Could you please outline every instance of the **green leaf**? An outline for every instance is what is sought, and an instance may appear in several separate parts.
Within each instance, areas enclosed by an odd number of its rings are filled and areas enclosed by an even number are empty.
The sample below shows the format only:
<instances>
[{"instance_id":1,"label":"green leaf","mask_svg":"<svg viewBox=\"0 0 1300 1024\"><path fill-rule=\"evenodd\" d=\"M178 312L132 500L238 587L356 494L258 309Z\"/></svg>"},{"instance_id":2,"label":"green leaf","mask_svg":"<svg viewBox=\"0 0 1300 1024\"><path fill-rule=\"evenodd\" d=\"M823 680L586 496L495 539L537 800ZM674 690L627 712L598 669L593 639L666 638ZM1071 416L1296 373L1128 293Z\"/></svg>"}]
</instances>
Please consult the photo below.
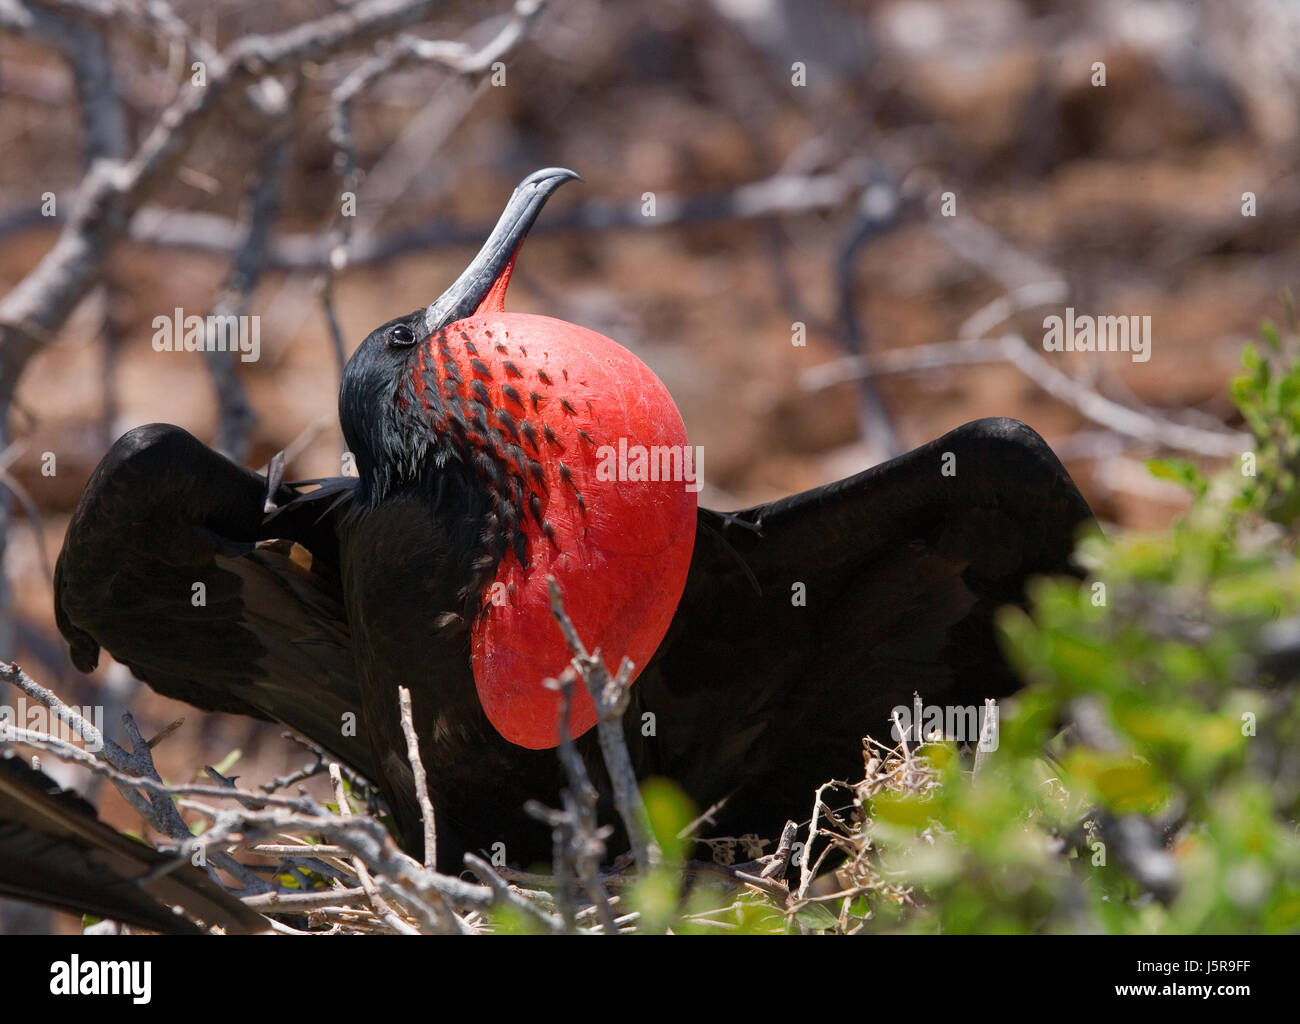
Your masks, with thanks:
<instances>
[{"instance_id":1,"label":"green leaf","mask_svg":"<svg viewBox=\"0 0 1300 1024\"><path fill-rule=\"evenodd\" d=\"M838 923L838 917L823 905L810 903L805 905L795 912L794 918L802 925L813 930L832 930L836 928Z\"/></svg>"}]
</instances>

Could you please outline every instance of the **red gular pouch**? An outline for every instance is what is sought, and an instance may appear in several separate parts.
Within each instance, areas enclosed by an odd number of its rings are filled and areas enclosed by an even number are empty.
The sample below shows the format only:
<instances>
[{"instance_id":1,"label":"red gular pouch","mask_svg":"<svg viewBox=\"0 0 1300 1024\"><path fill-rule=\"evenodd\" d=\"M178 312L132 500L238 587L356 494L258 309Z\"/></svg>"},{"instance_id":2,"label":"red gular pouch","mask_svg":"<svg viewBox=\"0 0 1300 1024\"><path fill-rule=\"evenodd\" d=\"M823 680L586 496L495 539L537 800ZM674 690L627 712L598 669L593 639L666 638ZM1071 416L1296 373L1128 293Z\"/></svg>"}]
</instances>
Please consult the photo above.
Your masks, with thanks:
<instances>
[{"instance_id":1,"label":"red gular pouch","mask_svg":"<svg viewBox=\"0 0 1300 1024\"><path fill-rule=\"evenodd\" d=\"M556 579L567 613L588 650L598 649L612 673L626 656L640 671L665 636L683 591L694 545L699 474L682 418L667 388L642 361L612 339L582 327L545 316L503 312L504 293L513 264L512 258L473 316L446 325L422 344L415 376L420 388L438 385L445 404L463 411L465 458L484 469L480 474L492 494L495 520L508 545L482 595L482 610L472 624L472 671L481 705L494 727L509 741L534 750L558 746L561 697L543 681L560 676L572 658L550 607L547 577ZM571 734L579 736L598 721L589 694L578 685L571 710Z\"/></svg>"}]
</instances>

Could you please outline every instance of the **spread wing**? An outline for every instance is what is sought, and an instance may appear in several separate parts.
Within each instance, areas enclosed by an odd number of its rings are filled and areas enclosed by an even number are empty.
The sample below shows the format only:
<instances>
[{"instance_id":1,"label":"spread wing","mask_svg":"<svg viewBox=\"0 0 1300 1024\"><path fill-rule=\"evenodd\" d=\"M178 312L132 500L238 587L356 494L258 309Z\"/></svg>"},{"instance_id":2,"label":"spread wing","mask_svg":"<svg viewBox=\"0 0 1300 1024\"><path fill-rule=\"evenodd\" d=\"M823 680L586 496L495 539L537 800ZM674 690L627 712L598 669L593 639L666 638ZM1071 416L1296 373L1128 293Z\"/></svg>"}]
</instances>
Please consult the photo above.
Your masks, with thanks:
<instances>
[{"instance_id":1,"label":"spread wing","mask_svg":"<svg viewBox=\"0 0 1300 1024\"><path fill-rule=\"evenodd\" d=\"M281 484L271 498L286 506L267 515L267 479L233 463L178 427L156 424L132 430L119 439L93 474L73 515L55 573L55 616L79 670L92 671L103 647L159 692L197 707L280 721L372 778L370 746L343 725L360 714L359 692L338 577L338 555L334 524L350 498L351 481L338 479L305 496Z\"/></svg>"},{"instance_id":2,"label":"spread wing","mask_svg":"<svg viewBox=\"0 0 1300 1024\"><path fill-rule=\"evenodd\" d=\"M727 516L702 510L690 576L671 631L633 689L635 711L654 713L655 737L640 742L641 770L677 778L700 803L734 793L718 825L769 821L775 835L786 817L809 809L814 788L831 777L860 778L862 735L888 736L890 710L919 694L927 705L981 706L985 697L1004 697L1021 685L1001 655L992 616L1000 606L1023 601L1026 580L1035 575L1069 573L1074 540L1091 511L1058 460L1036 432L1012 419L988 419L969 423L899 458L833 484Z\"/></svg>"},{"instance_id":3,"label":"spread wing","mask_svg":"<svg viewBox=\"0 0 1300 1024\"><path fill-rule=\"evenodd\" d=\"M202 932L191 918L236 934L265 931L265 920L211 881L202 871L120 833L98 820L92 806L10 752L0 756L0 895L54 906L76 913L89 913L155 931L178 934ZM171 907L180 907L186 916L176 914Z\"/></svg>"}]
</instances>

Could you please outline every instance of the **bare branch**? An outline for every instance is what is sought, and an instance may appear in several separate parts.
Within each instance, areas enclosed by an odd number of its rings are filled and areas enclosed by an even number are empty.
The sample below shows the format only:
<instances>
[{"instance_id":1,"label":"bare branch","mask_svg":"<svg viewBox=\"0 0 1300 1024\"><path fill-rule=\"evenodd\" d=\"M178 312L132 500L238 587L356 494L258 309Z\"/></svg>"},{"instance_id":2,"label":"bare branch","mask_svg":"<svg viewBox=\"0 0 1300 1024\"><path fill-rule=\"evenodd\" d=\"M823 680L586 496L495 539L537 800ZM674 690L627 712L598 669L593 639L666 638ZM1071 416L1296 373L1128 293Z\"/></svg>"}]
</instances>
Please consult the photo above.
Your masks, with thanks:
<instances>
[{"instance_id":1,"label":"bare branch","mask_svg":"<svg viewBox=\"0 0 1300 1024\"><path fill-rule=\"evenodd\" d=\"M881 179L866 187L859 201L857 215L836 259L836 275L838 295L837 342L848 352L870 366L868 335L857 314L857 291L855 273L858 255L867 243L896 228L900 222L899 212L901 201L895 182L882 174ZM856 380L859 406L859 436L883 461L895 457L903 450L873 376L863 376Z\"/></svg>"},{"instance_id":2,"label":"bare branch","mask_svg":"<svg viewBox=\"0 0 1300 1024\"><path fill-rule=\"evenodd\" d=\"M217 394L220 413L217 448L233 460L241 463L247 455L252 427L256 421L236 371L239 357L234 351L218 351L214 336L221 318L245 316L252 294L265 269L272 228L279 211L282 183L289 155L292 132L292 102L278 81L269 77L261 80L262 110L270 113L258 120L269 120L268 133L259 164L253 173L246 198L241 239L235 251L231 266L207 321L208 336L205 354Z\"/></svg>"},{"instance_id":3,"label":"bare branch","mask_svg":"<svg viewBox=\"0 0 1300 1024\"><path fill-rule=\"evenodd\" d=\"M88 167L100 160L118 160L125 156L128 142L126 118L104 35L84 16L87 12L73 10L73 5L65 4L56 9L34 3L24 3L19 0L5 0L0 5L0 27L22 34L36 37L57 49L68 63L73 75L84 134L84 163Z\"/></svg>"},{"instance_id":4,"label":"bare branch","mask_svg":"<svg viewBox=\"0 0 1300 1024\"><path fill-rule=\"evenodd\" d=\"M589 654L564 610L558 585L554 578L548 576L547 582L551 608L573 656L573 662L595 704L598 715L597 729L602 752L612 785L615 804L627 830L634 861L642 871L662 862L662 855L651 836L648 814L641 796L623 733L622 716L629 699L628 691L635 666L625 657L616 677L611 677L599 653Z\"/></svg>"},{"instance_id":5,"label":"bare branch","mask_svg":"<svg viewBox=\"0 0 1300 1024\"><path fill-rule=\"evenodd\" d=\"M375 910L386 923L400 934L414 935L418 933L417 929L402 920L380 894L363 861L354 857L354 866L363 888ZM336 802L341 816L350 817L351 811L348 805L347 796L342 777L336 764L330 764L330 776L334 786Z\"/></svg>"},{"instance_id":6,"label":"bare branch","mask_svg":"<svg viewBox=\"0 0 1300 1024\"><path fill-rule=\"evenodd\" d=\"M436 864L436 850L437 846L435 813L428 791L426 772L420 756L418 738L414 724L410 690L399 686L398 691L401 725L407 745L408 760L412 770L415 789L422 815L424 830L425 865L432 870Z\"/></svg>"},{"instance_id":7,"label":"bare branch","mask_svg":"<svg viewBox=\"0 0 1300 1024\"><path fill-rule=\"evenodd\" d=\"M359 96L381 77L405 65L416 62L437 64L465 77L481 75L520 43L544 7L546 0L516 0L513 14L490 40L477 50L460 41L427 40L409 35L400 36L394 44L360 64L334 89L330 137L337 150L344 189L356 193L362 176L351 119L352 105ZM350 235L350 218L339 218L340 242L346 246Z\"/></svg>"},{"instance_id":8,"label":"bare branch","mask_svg":"<svg viewBox=\"0 0 1300 1024\"><path fill-rule=\"evenodd\" d=\"M622 229L653 230L692 224L803 215L838 209L853 201L864 184L865 172L855 162L838 171L812 174L779 174L742 185L731 191L704 195L658 192L656 217L645 217L640 196L627 199L589 199L554 211L532 229L530 237L563 232L603 232ZM236 249L241 232L236 220L216 213L182 210L146 204L138 208L127 230L132 241L161 247L229 255ZM360 233L348 243L346 266L372 265L411 252L443 247L477 245L490 230L492 224L464 224L439 218L423 224L404 225L388 234ZM316 233L290 232L278 234L269 247L268 267L283 270L320 270L332 265L338 238L329 231ZM0 237L47 222L37 206L0 213Z\"/></svg>"},{"instance_id":9,"label":"bare branch","mask_svg":"<svg viewBox=\"0 0 1300 1024\"><path fill-rule=\"evenodd\" d=\"M909 373L977 363L1007 362L1050 394L1074 408L1087 419L1118 434L1140 441L1158 443L1172 449L1223 457L1232 457L1249 447L1247 435L1226 431L1214 431L1188 424L1177 423L1155 414L1137 411L1101 395L1058 368L1032 349L1022 334L1010 333L994 338L978 338L934 343L874 354L869 363L859 357L848 357L808 369L801 380L807 391L819 391L844 381L897 373Z\"/></svg>"}]
</instances>

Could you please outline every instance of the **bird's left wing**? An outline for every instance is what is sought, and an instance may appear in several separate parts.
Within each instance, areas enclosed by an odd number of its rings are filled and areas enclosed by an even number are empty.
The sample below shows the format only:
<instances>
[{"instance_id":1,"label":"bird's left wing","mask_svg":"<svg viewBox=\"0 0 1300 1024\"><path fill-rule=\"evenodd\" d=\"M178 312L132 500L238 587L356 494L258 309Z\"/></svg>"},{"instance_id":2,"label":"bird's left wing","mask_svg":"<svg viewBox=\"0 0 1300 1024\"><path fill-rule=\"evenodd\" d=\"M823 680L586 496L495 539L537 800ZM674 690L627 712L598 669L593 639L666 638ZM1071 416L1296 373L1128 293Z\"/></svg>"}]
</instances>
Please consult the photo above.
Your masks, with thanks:
<instances>
[{"instance_id":1,"label":"bird's left wing","mask_svg":"<svg viewBox=\"0 0 1300 1024\"><path fill-rule=\"evenodd\" d=\"M690 576L668 635L634 687L629 734L638 729L639 770L674 777L701 802L736 793L730 807L739 823L768 819L784 807L810 809L812 789L832 776L860 778L860 737L889 735L890 710L920 696L926 705L967 708L1008 695L1021 685L1001 654L993 617L1000 606L1024 601L1026 580L1036 575L1069 573L1076 534L1092 514L1062 465L1036 432L1012 419L989 419L969 423L901 457L845 480L730 515L701 510Z\"/></svg>"},{"instance_id":2,"label":"bird's left wing","mask_svg":"<svg viewBox=\"0 0 1300 1024\"><path fill-rule=\"evenodd\" d=\"M374 778L370 748L348 724L360 716L360 697L337 571L338 555L334 525L351 496L352 481L340 478L304 495L281 483L268 497L267 478L238 466L176 426L157 424L129 431L114 445L93 474L73 515L55 572L55 614L77 668L88 672L96 666L101 646L161 694L202 708L278 721L312 740L368 777Z\"/></svg>"},{"instance_id":3,"label":"bird's left wing","mask_svg":"<svg viewBox=\"0 0 1300 1024\"><path fill-rule=\"evenodd\" d=\"M10 752L0 754L0 895L49 905L75 913L96 915L154 931L175 934L201 933L195 920L235 935L264 931L266 920L214 883L203 871L120 833L97 819L92 806ZM181 907L183 917L171 908Z\"/></svg>"}]
</instances>

